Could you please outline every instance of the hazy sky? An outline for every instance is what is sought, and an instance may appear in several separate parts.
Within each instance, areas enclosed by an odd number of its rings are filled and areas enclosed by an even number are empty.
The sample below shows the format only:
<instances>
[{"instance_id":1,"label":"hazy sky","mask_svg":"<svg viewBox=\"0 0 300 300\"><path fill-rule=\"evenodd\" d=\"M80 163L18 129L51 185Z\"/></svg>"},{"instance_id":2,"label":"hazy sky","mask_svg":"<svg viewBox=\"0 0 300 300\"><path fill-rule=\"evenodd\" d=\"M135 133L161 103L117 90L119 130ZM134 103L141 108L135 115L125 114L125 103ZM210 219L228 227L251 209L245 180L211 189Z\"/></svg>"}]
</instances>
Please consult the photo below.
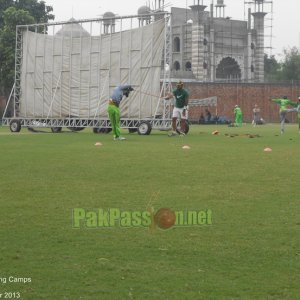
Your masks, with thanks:
<instances>
[{"instance_id":1,"label":"hazy sky","mask_svg":"<svg viewBox=\"0 0 300 300\"><path fill-rule=\"evenodd\" d=\"M289 48L295 46L300 47L300 0L267 0L265 6L265 12L270 12L266 17L266 35L270 35L272 28L272 54L276 55L279 60L284 48ZM45 0L46 4L53 6L53 12L56 17L54 21L65 21L73 17L76 19L83 19L96 18L104 14L105 12L110 11L118 15L136 15L138 8L149 3L151 7L155 0L102 0L49 0ZM244 13L245 3L255 0L224 0L225 8L225 15L240 20L244 20ZM165 4L168 8L165 10L169 10L170 6L185 8L193 4L195 0L165 0ZM203 0L203 3L208 6L207 11L212 0ZM269 39L267 43L266 47L269 46ZM218 0L214 0L215 5ZM271 22L271 16L274 16ZM266 52L270 54L267 50ZM273 13L271 14L272 9Z\"/></svg>"}]
</instances>

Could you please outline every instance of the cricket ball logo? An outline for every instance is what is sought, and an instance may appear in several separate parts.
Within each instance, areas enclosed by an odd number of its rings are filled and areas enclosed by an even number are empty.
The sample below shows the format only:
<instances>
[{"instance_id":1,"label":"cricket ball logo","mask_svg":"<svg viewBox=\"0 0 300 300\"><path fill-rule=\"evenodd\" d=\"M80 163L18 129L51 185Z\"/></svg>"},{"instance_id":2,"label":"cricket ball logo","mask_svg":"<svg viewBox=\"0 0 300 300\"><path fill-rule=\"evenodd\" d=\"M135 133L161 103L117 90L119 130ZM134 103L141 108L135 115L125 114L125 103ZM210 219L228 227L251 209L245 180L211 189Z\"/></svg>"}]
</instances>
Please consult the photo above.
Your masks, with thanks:
<instances>
[{"instance_id":1,"label":"cricket ball logo","mask_svg":"<svg viewBox=\"0 0 300 300\"><path fill-rule=\"evenodd\" d=\"M174 212L171 209L167 208L161 208L155 213L154 218L155 225L162 229L168 229L172 227L175 224L176 220L176 216Z\"/></svg>"}]
</instances>

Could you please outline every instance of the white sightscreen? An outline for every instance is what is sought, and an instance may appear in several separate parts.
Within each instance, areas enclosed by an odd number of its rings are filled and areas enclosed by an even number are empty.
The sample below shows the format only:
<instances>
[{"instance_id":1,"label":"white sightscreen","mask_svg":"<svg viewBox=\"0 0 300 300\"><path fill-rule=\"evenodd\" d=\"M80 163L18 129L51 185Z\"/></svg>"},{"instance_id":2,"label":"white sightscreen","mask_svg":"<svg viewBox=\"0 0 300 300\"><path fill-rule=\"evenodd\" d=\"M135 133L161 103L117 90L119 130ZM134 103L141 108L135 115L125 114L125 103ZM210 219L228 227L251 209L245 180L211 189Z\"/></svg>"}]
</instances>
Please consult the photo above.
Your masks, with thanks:
<instances>
[{"instance_id":1,"label":"white sightscreen","mask_svg":"<svg viewBox=\"0 0 300 300\"><path fill-rule=\"evenodd\" d=\"M162 19L143 27L124 31L116 33L94 36L65 37L61 36L53 36L26 31L23 34L23 45L21 75L20 116L25 117L38 117L63 118L71 116L84 118L107 117L107 103L113 88L121 84L131 84L135 89L128 98L124 99L121 104L121 113L123 118L143 118L153 116L159 99L160 89L160 76L162 53L164 42L165 19Z\"/></svg>"}]
</instances>

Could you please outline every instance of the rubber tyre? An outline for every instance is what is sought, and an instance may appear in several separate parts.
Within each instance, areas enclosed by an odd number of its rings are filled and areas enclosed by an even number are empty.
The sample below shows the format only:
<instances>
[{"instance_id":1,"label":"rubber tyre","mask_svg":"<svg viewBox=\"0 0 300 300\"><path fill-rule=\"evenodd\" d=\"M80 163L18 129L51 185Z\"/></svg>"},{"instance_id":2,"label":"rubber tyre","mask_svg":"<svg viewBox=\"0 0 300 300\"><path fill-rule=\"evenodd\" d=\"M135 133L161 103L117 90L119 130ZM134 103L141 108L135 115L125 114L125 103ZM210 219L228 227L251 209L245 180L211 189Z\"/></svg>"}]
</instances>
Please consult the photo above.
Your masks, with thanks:
<instances>
[{"instance_id":1,"label":"rubber tyre","mask_svg":"<svg viewBox=\"0 0 300 300\"><path fill-rule=\"evenodd\" d=\"M70 130L76 132L81 131L85 129L85 127L66 127Z\"/></svg>"},{"instance_id":2,"label":"rubber tyre","mask_svg":"<svg viewBox=\"0 0 300 300\"><path fill-rule=\"evenodd\" d=\"M62 127L51 127L52 134L53 133L60 133L62 131Z\"/></svg>"},{"instance_id":3,"label":"rubber tyre","mask_svg":"<svg viewBox=\"0 0 300 300\"><path fill-rule=\"evenodd\" d=\"M129 133L135 133L139 130L137 128L128 128Z\"/></svg>"},{"instance_id":4,"label":"rubber tyre","mask_svg":"<svg viewBox=\"0 0 300 300\"><path fill-rule=\"evenodd\" d=\"M107 134L111 132L112 130L112 128L99 128L95 127L94 129L93 127L93 133L100 134Z\"/></svg>"},{"instance_id":5,"label":"rubber tyre","mask_svg":"<svg viewBox=\"0 0 300 300\"><path fill-rule=\"evenodd\" d=\"M10 131L13 132L20 132L21 128L21 122L18 120L12 120L10 123Z\"/></svg>"},{"instance_id":6,"label":"rubber tyre","mask_svg":"<svg viewBox=\"0 0 300 300\"><path fill-rule=\"evenodd\" d=\"M151 133L152 127L150 122L146 121L145 122L141 122L138 128L137 129L139 135L149 135Z\"/></svg>"},{"instance_id":7,"label":"rubber tyre","mask_svg":"<svg viewBox=\"0 0 300 300\"><path fill-rule=\"evenodd\" d=\"M186 119L185 124L185 129L184 133L187 134L189 131L189 123ZM179 135L180 133L180 124L178 128L177 126L177 130L176 130Z\"/></svg>"},{"instance_id":8,"label":"rubber tyre","mask_svg":"<svg viewBox=\"0 0 300 300\"><path fill-rule=\"evenodd\" d=\"M189 123L186 119L185 128L185 132L183 133L188 134L189 130Z\"/></svg>"}]
</instances>

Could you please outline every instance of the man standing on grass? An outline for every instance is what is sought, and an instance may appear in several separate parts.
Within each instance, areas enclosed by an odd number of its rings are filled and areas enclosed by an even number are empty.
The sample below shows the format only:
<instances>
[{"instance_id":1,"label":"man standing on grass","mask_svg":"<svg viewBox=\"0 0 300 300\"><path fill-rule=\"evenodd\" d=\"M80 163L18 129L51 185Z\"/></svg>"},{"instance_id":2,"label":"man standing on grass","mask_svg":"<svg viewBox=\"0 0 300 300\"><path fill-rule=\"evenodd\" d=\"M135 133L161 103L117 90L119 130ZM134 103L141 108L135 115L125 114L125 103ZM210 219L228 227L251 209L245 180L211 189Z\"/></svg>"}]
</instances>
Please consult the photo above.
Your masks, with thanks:
<instances>
[{"instance_id":1,"label":"man standing on grass","mask_svg":"<svg viewBox=\"0 0 300 300\"><path fill-rule=\"evenodd\" d=\"M253 117L252 124L254 128L258 123L260 120L260 109L257 104L255 104L253 110Z\"/></svg>"},{"instance_id":2,"label":"man standing on grass","mask_svg":"<svg viewBox=\"0 0 300 300\"><path fill-rule=\"evenodd\" d=\"M298 122L299 126L298 124L299 128L299 135L300 133L300 97L298 97L298 104L296 109L297 111L297 116Z\"/></svg>"},{"instance_id":3,"label":"man standing on grass","mask_svg":"<svg viewBox=\"0 0 300 300\"><path fill-rule=\"evenodd\" d=\"M235 122L235 126L238 127L242 127L242 113L241 108L237 105L236 104L234 110Z\"/></svg>"},{"instance_id":4,"label":"man standing on grass","mask_svg":"<svg viewBox=\"0 0 300 300\"><path fill-rule=\"evenodd\" d=\"M120 111L119 106L124 96L128 97L130 92L134 90L131 85L120 85L113 89L112 95L109 101L109 104L107 109L114 137L114 140L125 140L125 138L120 136Z\"/></svg>"},{"instance_id":5,"label":"man standing on grass","mask_svg":"<svg viewBox=\"0 0 300 300\"><path fill-rule=\"evenodd\" d=\"M287 96L283 96L282 98L270 98L270 100L276 103L280 106L279 111L281 127L281 134L283 134L285 130L285 125L286 113L291 112L296 110L294 109L288 109L287 107L290 105L296 107L297 105L297 103L292 101L287 98Z\"/></svg>"},{"instance_id":6,"label":"man standing on grass","mask_svg":"<svg viewBox=\"0 0 300 300\"><path fill-rule=\"evenodd\" d=\"M180 130L179 134L181 135L185 135L186 130L187 108L189 97L188 91L183 88L183 83L184 82L180 81L176 84L176 89L173 90L172 93L168 94L165 98L165 99L169 99L173 97L175 98L175 100L172 117L172 133L168 136L176 136L178 135L177 130L177 118L181 119L180 120Z\"/></svg>"}]
</instances>

